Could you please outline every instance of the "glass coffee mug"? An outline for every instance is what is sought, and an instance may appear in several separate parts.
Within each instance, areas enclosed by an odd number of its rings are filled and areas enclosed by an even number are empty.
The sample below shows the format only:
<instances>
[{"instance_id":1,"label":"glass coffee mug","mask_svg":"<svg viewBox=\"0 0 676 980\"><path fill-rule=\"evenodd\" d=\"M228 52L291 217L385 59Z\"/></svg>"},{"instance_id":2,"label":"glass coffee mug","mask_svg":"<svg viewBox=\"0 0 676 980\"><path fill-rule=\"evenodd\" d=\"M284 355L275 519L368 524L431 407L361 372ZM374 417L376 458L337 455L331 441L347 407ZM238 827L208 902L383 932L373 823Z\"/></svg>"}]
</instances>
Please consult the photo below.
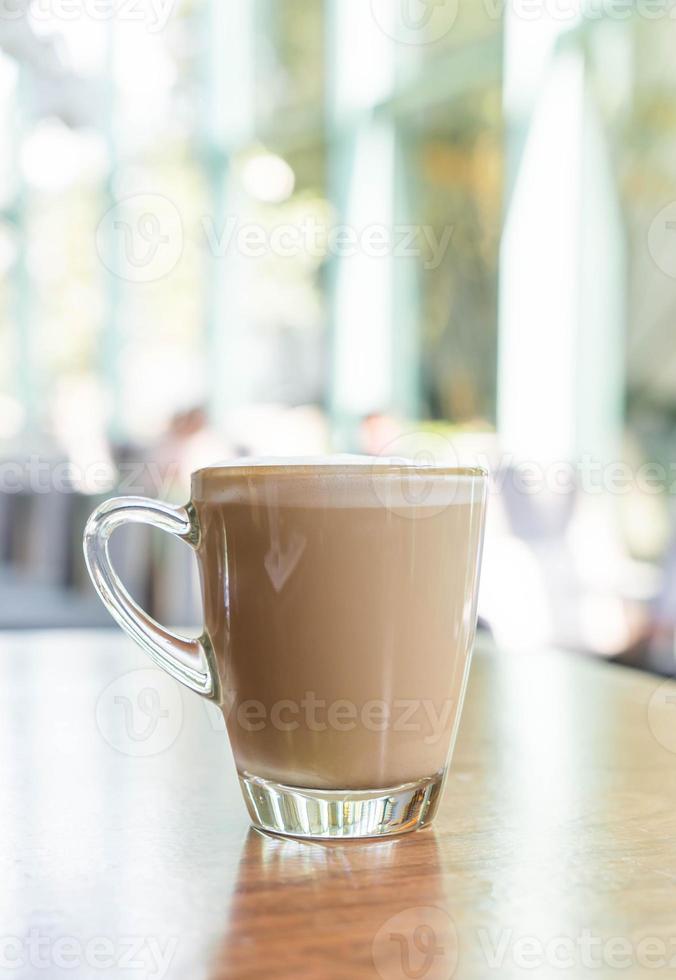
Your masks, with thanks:
<instances>
[{"instance_id":1,"label":"glass coffee mug","mask_svg":"<svg viewBox=\"0 0 676 980\"><path fill-rule=\"evenodd\" d=\"M487 492L487 475L480 469L454 469L374 459L340 457L322 461L245 461L202 469L193 474L191 501L184 508L133 496L107 501L92 514L85 531L84 553L95 588L112 615L158 665L193 691L217 703L224 714L245 801L254 826L270 832L313 838L352 838L382 836L413 830L432 821L459 724L475 631L478 581ZM160 626L132 600L111 566L107 543L115 528L130 522L150 524L190 543L197 553L204 606L204 631L198 640L181 637Z\"/></svg>"}]
</instances>

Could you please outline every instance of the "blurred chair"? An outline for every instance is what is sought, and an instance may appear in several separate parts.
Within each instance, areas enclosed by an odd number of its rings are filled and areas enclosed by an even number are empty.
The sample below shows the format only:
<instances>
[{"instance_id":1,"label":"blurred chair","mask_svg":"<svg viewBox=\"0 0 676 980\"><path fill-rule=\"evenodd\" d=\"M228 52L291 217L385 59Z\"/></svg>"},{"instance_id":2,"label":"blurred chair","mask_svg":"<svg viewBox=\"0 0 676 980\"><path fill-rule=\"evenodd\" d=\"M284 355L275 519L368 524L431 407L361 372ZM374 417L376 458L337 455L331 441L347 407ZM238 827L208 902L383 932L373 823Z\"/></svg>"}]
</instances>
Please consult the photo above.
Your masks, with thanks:
<instances>
[{"instance_id":1,"label":"blurred chair","mask_svg":"<svg viewBox=\"0 0 676 980\"><path fill-rule=\"evenodd\" d=\"M113 621L96 596L84 566L82 551L82 536L87 517L97 502L94 498L85 496L66 485L56 490L49 478L49 472L60 460L40 460L47 467L36 471L34 462L20 467L26 476L16 492L0 494L0 629L113 626ZM150 564L147 528L134 529L134 540L124 540L121 533L111 541L111 550L120 572L136 596L147 597L149 593ZM30 472L41 474L40 486L32 486Z\"/></svg>"},{"instance_id":2,"label":"blurred chair","mask_svg":"<svg viewBox=\"0 0 676 980\"><path fill-rule=\"evenodd\" d=\"M0 566L10 561L12 516L14 505L14 495L6 492L0 492Z\"/></svg>"},{"instance_id":3,"label":"blurred chair","mask_svg":"<svg viewBox=\"0 0 676 980\"><path fill-rule=\"evenodd\" d=\"M52 489L45 492L23 491L16 499L16 517L13 530L12 556L13 564L33 582L64 589L68 584L70 567L71 539L70 531L74 509L74 493L70 490L62 493Z\"/></svg>"}]
</instances>

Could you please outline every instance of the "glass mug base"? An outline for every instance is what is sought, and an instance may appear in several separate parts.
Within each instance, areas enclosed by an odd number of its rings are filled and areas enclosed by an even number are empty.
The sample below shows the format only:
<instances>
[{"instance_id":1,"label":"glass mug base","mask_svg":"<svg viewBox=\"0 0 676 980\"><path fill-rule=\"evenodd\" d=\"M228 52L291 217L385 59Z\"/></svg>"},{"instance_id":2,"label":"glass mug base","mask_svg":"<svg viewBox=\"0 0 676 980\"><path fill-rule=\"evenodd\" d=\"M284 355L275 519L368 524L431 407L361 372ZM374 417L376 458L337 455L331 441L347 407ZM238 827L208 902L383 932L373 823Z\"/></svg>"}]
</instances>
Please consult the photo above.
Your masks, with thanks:
<instances>
[{"instance_id":1,"label":"glass mug base","mask_svg":"<svg viewBox=\"0 0 676 980\"><path fill-rule=\"evenodd\" d=\"M244 799L253 825L260 830L297 838L332 840L343 840L389 836L411 832L430 823L436 810L443 781L443 773L394 787L371 790L324 790L287 786L244 772L239 775Z\"/></svg>"}]
</instances>

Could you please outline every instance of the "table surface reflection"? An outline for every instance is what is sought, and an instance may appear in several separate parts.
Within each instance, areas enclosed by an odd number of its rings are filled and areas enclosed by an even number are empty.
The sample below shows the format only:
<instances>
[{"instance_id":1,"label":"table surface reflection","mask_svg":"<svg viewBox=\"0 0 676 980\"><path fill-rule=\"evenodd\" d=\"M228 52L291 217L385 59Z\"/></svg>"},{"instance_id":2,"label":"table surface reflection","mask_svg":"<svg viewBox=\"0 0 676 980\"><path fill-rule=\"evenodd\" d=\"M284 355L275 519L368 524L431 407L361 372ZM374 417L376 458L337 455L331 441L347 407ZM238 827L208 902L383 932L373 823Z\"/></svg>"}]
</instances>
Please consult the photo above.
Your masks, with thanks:
<instances>
[{"instance_id":1,"label":"table surface reflection","mask_svg":"<svg viewBox=\"0 0 676 980\"><path fill-rule=\"evenodd\" d=\"M1 758L0 852L2 856L0 977L207 978L445 978L608 976L654 977L676 961L676 685L584 658L548 652L533 658L482 647L475 657L459 743L435 827L387 842L323 844L267 837L249 829L222 721L212 707L165 678L122 635L103 631L0 634Z\"/></svg>"}]
</instances>

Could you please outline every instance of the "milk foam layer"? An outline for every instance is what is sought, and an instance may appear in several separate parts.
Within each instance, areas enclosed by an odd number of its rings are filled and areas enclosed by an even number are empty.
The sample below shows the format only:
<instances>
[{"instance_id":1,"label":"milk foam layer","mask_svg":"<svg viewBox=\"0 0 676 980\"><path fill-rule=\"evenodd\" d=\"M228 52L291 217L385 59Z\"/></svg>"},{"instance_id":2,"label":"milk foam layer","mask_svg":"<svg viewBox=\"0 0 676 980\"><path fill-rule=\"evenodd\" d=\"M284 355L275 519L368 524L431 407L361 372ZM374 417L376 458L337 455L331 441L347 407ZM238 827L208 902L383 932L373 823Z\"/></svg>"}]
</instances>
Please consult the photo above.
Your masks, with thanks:
<instances>
[{"instance_id":1,"label":"milk foam layer","mask_svg":"<svg viewBox=\"0 0 676 980\"><path fill-rule=\"evenodd\" d=\"M464 468L423 465L410 461L386 457L344 454L312 457L273 457L235 460L202 469L192 475L192 499L224 503L318 507L386 507L396 510L415 510L470 503L482 496L486 473L481 468Z\"/></svg>"}]
</instances>

